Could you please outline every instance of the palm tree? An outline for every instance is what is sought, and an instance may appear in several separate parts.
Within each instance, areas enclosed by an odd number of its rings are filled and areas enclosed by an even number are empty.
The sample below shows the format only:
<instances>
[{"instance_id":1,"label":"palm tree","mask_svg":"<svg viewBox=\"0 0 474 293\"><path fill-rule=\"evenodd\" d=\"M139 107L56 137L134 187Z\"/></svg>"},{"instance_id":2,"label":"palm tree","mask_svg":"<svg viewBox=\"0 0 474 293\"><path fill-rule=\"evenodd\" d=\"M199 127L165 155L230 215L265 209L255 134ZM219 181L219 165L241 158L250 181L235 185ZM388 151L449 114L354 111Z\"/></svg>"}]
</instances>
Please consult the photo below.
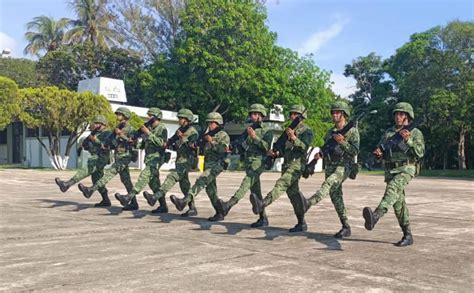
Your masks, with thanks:
<instances>
[{"instance_id":1,"label":"palm tree","mask_svg":"<svg viewBox=\"0 0 474 293\"><path fill-rule=\"evenodd\" d=\"M108 10L106 5L108 0L72 0L69 4L76 14L78 18L77 20L71 20L69 24L73 27L66 33L65 37L68 42L74 43L91 42L94 44L103 48L107 48L116 43L116 36L110 26L110 22L113 18L113 16Z\"/></svg>"},{"instance_id":2,"label":"palm tree","mask_svg":"<svg viewBox=\"0 0 474 293\"><path fill-rule=\"evenodd\" d=\"M64 32L68 25L70 20L66 18L62 18L57 21L53 18L42 15L34 18L33 20L27 23L27 29L30 30L25 33L25 37L28 43L24 50L24 54L38 55L44 51L49 52L57 49L65 43L63 42L64 36Z\"/></svg>"}]
</instances>

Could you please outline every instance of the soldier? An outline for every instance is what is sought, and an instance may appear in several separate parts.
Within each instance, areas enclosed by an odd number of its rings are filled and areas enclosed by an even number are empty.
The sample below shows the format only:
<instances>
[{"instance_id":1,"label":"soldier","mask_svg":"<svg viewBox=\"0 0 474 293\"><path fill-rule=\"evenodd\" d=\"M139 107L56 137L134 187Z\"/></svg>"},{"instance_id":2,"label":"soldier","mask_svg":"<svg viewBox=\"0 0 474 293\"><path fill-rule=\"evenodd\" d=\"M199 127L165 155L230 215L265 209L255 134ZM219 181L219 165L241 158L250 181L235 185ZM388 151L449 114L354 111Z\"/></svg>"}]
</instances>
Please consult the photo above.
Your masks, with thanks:
<instances>
[{"instance_id":1,"label":"soldier","mask_svg":"<svg viewBox=\"0 0 474 293\"><path fill-rule=\"evenodd\" d=\"M140 129L144 136L145 136L138 146L141 149L145 149L145 159L144 159L146 166L141 172L135 185L131 193L124 195L117 193L115 195L125 209L130 209L129 203L148 183L153 192L157 192L160 187L159 170L164 161L164 156L167 138L167 128L161 123L162 113L160 109L156 108L150 108L147 113L149 119L153 122L149 128L144 125Z\"/></svg>"},{"instance_id":2,"label":"soldier","mask_svg":"<svg viewBox=\"0 0 474 293\"><path fill-rule=\"evenodd\" d=\"M174 147L174 149L177 153L175 167L175 171L170 172L159 189L152 194L146 191L143 194L150 206L154 206L157 200L160 202L160 207L152 211L152 213L167 213L168 209L165 197L166 193L178 182L181 190L184 195L188 194L191 185L189 179L189 171L195 166L197 158L195 149L193 147L199 136L199 134L195 127L192 126L192 121L194 120L194 116L191 110L187 109L180 109L177 114L180 128L176 132L176 134L179 138ZM181 215L184 217L193 216L198 215L194 200L189 201L189 210ZM166 146L170 148L174 146Z\"/></svg>"},{"instance_id":3,"label":"soldier","mask_svg":"<svg viewBox=\"0 0 474 293\"><path fill-rule=\"evenodd\" d=\"M360 141L358 129L354 127L349 130L345 135L332 133L342 129L346 125L350 112L348 104L342 101L337 101L331 107L331 116L335 126L327 132L325 138L325 142L333 138L338 144L334 151L324 158L325 168L325 180L318 191L312 197L308 199L305 205L306 210L316 204L329 195L342 225L342 229L334 235L337 238L343 238L351 235L351 229L349 224L343 199L342 184L348 177L352 170L355 159L359 151L359 147ZM323 156L319 152L313 157L318 160Z\"/></svg>"},{"instance_id":4,"label":"soldier","mask_svg":"<svg viewBox=\"0 0 474 293\"><path fill-rule=\"evenodd\" d=\"M220 214L225 217L233 206L244 197L245 193L249 190L261 199L263 198L261 193L260 176L265 168L263 163L272 141L273 135L271 129L263 125L263 118L267 114L264 106L260 104L252 104L249 109L249 116L251 121L261 127L254 129L251 127L247 127L247 137L243 144L245 159L246 176L243 179L239 188L231 198L229 201L225 202L219 199L217 206L219 213ZM257 221L251 224L251 227L261 227L268 226L268 221L264 210L262 211Z\"/></svg>"},{"instance_id":5,"label":"soldier","mask_svg":"<svg viewBox=\"0 0 474 293\"><path fill-rule=\"evenodd\" d=\"M277 181L274 187L262 201L257 195L252 193L250 198L253 208L253 212L256 214L262 213L264 209L279 197L285 190L293 206L298 222L293 228L289 229L289 232L307 231L307 226L304 217L304 210L303 201L304 199L299 191L298 183L306 164L306 153L313 139L313 131L302 121L293 130L290 128L285 129L288 136L288 140L283 151L284 162L282 168L282 175ZM301 105L295 105L290 107L289 116L292 121L296 119L300 115L304 118L305 107ZM270 149L269 154L275 157L277 155Z\"/></svg>"},{"instance_id":6,"label":"soldier","mask_svg":"<svg viewBox=\"0 0 474 293\"><path fill-rule=\"evenodd\" d=\"M170 199L175 204L176 208L180 211L184 208L187 203L194 199L203 188L206 188L206 192L215 210L215 215L207 219L210 221L219 221L224 219L223 215L218 212L217 205L218 200L217 191L216 178L225 168L227 151L230 143L230 136L223 130L221 130L213 136L208 135L204 136L206 142L203 151L205 158L204 166L205 170L197 180L185 197L181 199L177 198L175 195L171 195ZM212 132L223 125L223 118L218 112L212 112L207 115L206 121L208 125L208 130Z\"/></svg>"},{"instance_id":7,"label":"soldier","mask_svg":"<svg viewBox=\"0 0 474 293\"><path fill-rule=\"evenodd\" d=\"M78 171L69 181L63 181L58 178L55 178L55 183L59 186L61 191L65 192L73 185L85 178L91 176L92 181L94 184L102 178L104 174L104 168L109 163L110 157L110 151L103 146L104 141L110 136L110 131L106 131L105 128L107 124L107 121L105 117L101 115L97 115L93 121L94 123L91 134L83 141L81 147L89 152L91 155L88 159L87 166L80 169ZM112 206L108 196L108 191L104 186L98 189L102 197L102 201L94 205L96 207L107 207Z\"/></svg>"},{"instance_id":8,"label":"soldier","mask_svg":"<svg viewBox=\"0 0 474 293\"><path fill-rule=\"evenodd\" d=\"M122 182L126 188L127 192L131 193L133 189L133 185L130 178L129 169L128 165L132 160L132 148L129 142L130 136L133 131L132 127L128 122L131 116L130 110L124 107L119 107L115 112L117 119L119 123L110 137L108 137L106 143L107 147L115 149L114 163L110 167L106 169L103 177L98 181L94 183L92 187L87 187L81 183L78 185L79 189L86 198L90 198L95 191L103 187L118 173ZM130 209L138 209L138 204L135 197L130 205Z\"/></svg>"},{"instance_id":9,"label":"soldier","mask_svg":"<svg viewBox=\"0 0 474 293\"><path fill-rule=\"evenodd\" d=\"M387 183L384 195L377 208L373 211L368 207L363 208L363 216L365 220L365 229L372 230L381 217L387 212L390 207L393 207L400 226L403 232L403 238L394 245L399 246L407 246L413 244L413 238L411 232L409 218L409 214L405 199L405 187L417 174L417 167L424 154L425 148L423 134L419 129L415 128L410 131L403 127L410 124L414 118L414 112L412 107L409 103L401 102L396 104L392 112L396 126L387 129L382 137L380 146L399 133L404 140L394 148L385 152L378 146L373 153L378 159L383 158L385 173L385 182Z\"/></svg>"}]
</instances>

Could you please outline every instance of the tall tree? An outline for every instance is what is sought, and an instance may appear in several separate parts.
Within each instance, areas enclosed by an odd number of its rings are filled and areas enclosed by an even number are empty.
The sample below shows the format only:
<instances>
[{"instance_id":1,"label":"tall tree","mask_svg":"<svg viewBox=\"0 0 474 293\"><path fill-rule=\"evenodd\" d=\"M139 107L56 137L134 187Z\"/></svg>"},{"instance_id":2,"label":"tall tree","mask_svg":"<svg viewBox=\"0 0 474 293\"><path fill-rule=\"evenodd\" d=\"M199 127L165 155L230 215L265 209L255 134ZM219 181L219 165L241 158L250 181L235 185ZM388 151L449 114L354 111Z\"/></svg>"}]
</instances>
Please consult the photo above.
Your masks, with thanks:
<instances>
[{"instance_id":1,"label":"tall tree","mask_svg":"<svg viewBox=\"0 0 474 293\"><path fill-rule=\"evenodd\" d=\"M18 87L14 81L5 77L0 77L0 130L2 130L9 124L19 115L21 110L18 96L17 91L18 91Z\"/></svg>"},{"instance_id":2,"label":"tall tree","mask_svg":"<svg viewBox=\"0 0 474 293\"><path fill-rule=\"evenodd\" d=\"M110 23L113 19L113 15L109 11L106 6L108 0L72 0L69 4L76 14L78 19L74 20L70 20L69 23L72 27L65 35L66 41L73 43L77 43L90 42L102 48L108 48L121 41L119 37L110 27Z\"/></svg>"},{"instance_id":3,"label":"tall tree","mask_svg":"<svg viewBox=\"0 0 474 293\"><path fill-rule=\"evenodd\" d=\"M40 56L41 54L53 51L63 45L64 34L70 20L64 17L57 21L55 19L43 15L36 17L31 21L27 23L27 29L30 30L25 33L25 37L28 43L24 50L24 54L28 54Z\"/></svg>"}]
</instances>

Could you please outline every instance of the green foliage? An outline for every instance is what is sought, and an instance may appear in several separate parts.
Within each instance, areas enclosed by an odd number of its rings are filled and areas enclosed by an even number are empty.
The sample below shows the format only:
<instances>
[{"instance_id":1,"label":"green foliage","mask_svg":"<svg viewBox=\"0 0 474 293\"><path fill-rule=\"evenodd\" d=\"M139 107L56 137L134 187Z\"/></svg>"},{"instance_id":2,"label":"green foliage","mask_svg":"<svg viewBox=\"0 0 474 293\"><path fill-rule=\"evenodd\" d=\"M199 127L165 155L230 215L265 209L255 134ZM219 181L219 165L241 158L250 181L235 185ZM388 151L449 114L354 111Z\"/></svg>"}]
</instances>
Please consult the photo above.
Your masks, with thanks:
<instances>
[{"instance_id":1,"label":"green foliage","mask_svg":"<svg viewBox=\"0 0 474 293\"><path fill-rule=\"evenodd\" d=\"M20 88L41 86L42 84L38 79L36 73L36 62L31 60L20 58L0 58L0 75L11 79L15 81Z\"/></svg>"},{"instance_id":2,"label":"green foliage","mask_svg":"<svg viewBox=\"0 0 474 293\"><path fill-rule=\"evenodd\" d=\"M141 118L134 112L132 112L131 118L129 120L130 125L136 129L138 129L144 125L145 120Z\"/></svg>"},{"instance_id":3,"label":"green foliage","mask_svg":"<svg viewBox=\"0 0 474 293\"><path fill-rule=\"evenodd\" d=\"M42 15L35 18L27 24L27 29L32 31L25 32L25 38L28 42L27 46L24 49L24 54L29 54L39 56L40 54L53 51L64 45L63 39L65 31L69 22L68 18L63 18L57 21L51 17Z\"/></svg>"},{"instance_id":4,"label":"green foliage","mask_svg":"<svg viewBox=\"0 0 474 293\"><path fill-rule=\"evenodd\" d=\"M18 96L17 94L18 88L17 84L12 80L5 77L0 76L0 130L5 128L9 124L11 123L13 119L19 115L20 111L20 106Z\"/></svg>"}]
</instances>

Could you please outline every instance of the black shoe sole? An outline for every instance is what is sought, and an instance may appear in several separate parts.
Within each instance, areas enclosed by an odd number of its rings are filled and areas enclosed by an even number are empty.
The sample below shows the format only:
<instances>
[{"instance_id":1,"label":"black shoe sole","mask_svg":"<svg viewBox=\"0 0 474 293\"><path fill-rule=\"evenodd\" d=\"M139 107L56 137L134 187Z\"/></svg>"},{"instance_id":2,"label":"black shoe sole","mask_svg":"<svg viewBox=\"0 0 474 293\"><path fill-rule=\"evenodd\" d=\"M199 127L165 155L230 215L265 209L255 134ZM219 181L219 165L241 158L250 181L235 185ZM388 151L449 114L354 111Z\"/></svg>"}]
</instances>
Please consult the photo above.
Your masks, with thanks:
<instances>
[{"instance_id":1,"label":"black shoe sole","mask_svg":"<svg viewBox=\"0 0 474 293\"><path fill-rule=\"evenodd\" d=\"M259 208L259 203L260 199L258 199L257 195L253 193L250 196L250 201L252 205L252 209L253 213L257 215L261 213L262 212Z\"/></svg>"},{"instance_id":2,"label":"black shoe sole","mask_svg":"<svg viewBox=\"0 0 474 293\"><path fill-rule=\"evenodd\" d=\"M119 193L117 193L114 195L115 197L120 203L123 207L127 207L128 206L128 202L125 202L122 197L121 197Z\"/></svg>"},{"instance_id":3,"label":"black shoe sole","mask_svg":"<svg viewBox=\"0 0 474 293\"><path fill-rule=\"evenodd\" d=\"M253 223L249 226L252 228L257 228L266 227L270 224L268 222L262 223L256 222L254 223Z\"/></svg>"},{"instance_id":4,"label":"black shoe sole","mask_svg":"<svg viewBox=\"0 0 474 293\"><path fill-rule=\"evenodd\" d=\"M219 212L220 213L224 216L225 216L229 213L228 212L227 210L227 213L226 213L224 205L225 205L224 201L220 199L219 199L216 205L216 207Z\"/></svg>"},{"instance_id":5,"label":"black shoe sole","mask_svg":"<svg viewBox=\"0 0 474 293\"><path fill-rule=\"evenodd\" d=\"M64 193L65 192L70 188L63 185L61 180L59 179L61 178L55 178L55 182L58 186L60 189L60 191Z\"/></svg>"},{"instance_id":6,"label":"black shoe sole","mask_svg":"<svg viewBox=\"0 0 474 293\"><path fill-rule=\"evenodd\" d=\"M151 213L154 214L168 213L168 209L164 209L160 210L158 207L158 209L152 210Z\"/></svg>"},{"instance_id":7,"label":"black shoe sole","mask_svg":"<svg viewBox=\"0 0 474 293\"><path fill-rule=\"evenodd\" d=\"M171 195L170 198L171 201L175 206L178 211L182 211L184 209L185 205L180 206L179 200L175 195Z\"/></svg>"},{"instance_id":8,"label":"black shoe sole","mask_svg":"<svg viewBox=\"0 0 474 293\"><path fill-rule=\"evenodd\" d=\"M79 190L82 192L84 197L88 199L92 196L92 194L88 194L86 190L87 187L81 183L78 186Z\"/></svg>"},{"instance_id":9,"label":"black shoe sole","mask_svg":"<svg viewBox=\"0 0 474 293\"><path fill-rule=\"evenodd\" d=\"M372 211L369 207L365 207L363 210L363 216L365 220L365 224L364 225L367 230L371 231L374 227L374 220Z\"/></svg>"},{"instance_id":10,"label":"black shoe sole","mask_svg":"<svg viewBox=\"0 0 474 293\"><path fill-rule=\"evenodd\" d=\"M142 193L144 194L143 195L147 201L148 204L153 207L156 203L157 201L154 196L154 194L151 194L146 191Z\"/></svg>"},{"instance_id":11,"label":"black shoe sole","mask_svg":"<svg viewBox=\"0 0 474 293\"><path fill-rule=\"evenodd\" d=\"M93 206L95 207L111 207L111 203L105 204L98 203Z\"/></svg>"}]
</instances>

